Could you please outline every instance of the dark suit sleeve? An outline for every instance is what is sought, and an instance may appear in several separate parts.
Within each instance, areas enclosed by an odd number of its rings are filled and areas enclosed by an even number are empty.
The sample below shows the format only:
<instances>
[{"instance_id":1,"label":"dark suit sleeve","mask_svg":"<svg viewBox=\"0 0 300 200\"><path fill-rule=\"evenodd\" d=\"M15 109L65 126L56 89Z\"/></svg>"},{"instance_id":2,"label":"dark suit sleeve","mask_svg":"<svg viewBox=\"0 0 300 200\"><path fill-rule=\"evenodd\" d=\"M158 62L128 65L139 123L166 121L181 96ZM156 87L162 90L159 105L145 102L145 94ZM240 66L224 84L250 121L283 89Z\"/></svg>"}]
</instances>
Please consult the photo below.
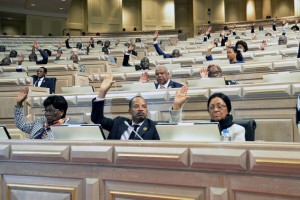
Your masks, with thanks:
<instances>
[{"instance_id":1,"label":"dark suit sleeve","mask_svg":"<svg viewBox=\"0 0 300 200\"><path fill-rule=\"evenodd\" d=\"M164 58L171 58L173 57L169 54L166 54L162 51L157 43L155 44L154 45L154 46L156 50L156 51L159 55L163 55Z\"/></svg>"},{"instance_id":2,"label":"dark suit sleeve","mask_svg":"<svg viewBox=\"0 0 300 200\"><path fill-rule=\"evenodd\" d=\"M48 62L48 56L46 52L40 49L37 50L40 52L40 53L43 59L39 61L36 61L36 64L47 64Z\"/></svg>"},{"instance_id":3,"label":"dark suit sleeve","mask_svg":"<svg viewBox=\"0 0 300 200\"><path fill-rule=\"evenodd\" d=\"M92 101L92 108L91 117L91 121L96 124L101 124L102 127L106 130L111 131L113 124L113 119L109 118L106 118L104 115L104 101L97 101L96 103L95 98Z\"/></svg>"},{"instance_id":4,"label":"dark suit sleeve","mask_svg":"<svg viewBox=\"0 0 300 200\"><path fill-rule=\"evenodd\" d=\"M50 94L54 94L55 92L55 81L57 80L51 79L53 80L49 81L49 85L48 85L50 92L49 90Z\"/></svg>"},{"instance_id":5,"label":"dark suit sleeve","mask_svg":"<svg viewBox=\"0 0 300 200\"><path fill-rule=\"evenodd\" d=\"M67 39L66 41L65 39L66 48L68 49L72 48L69 44L69 39Z\"/></svg>"},{"instance_id":6,"label":"dark suit sleeve","mask_svg":"<svg viewBox=\"0 0 300 200\"><path fill-rule=\"evenodd\" d=\"M298 51L297 58L300 58L300 45L299 43Z\"/></svg>"},{"instance_id":7,"label":"dark suit sleeve","mask_svg":"<svg viewBox=\"0 0 300 200\"><path fill-rule=\"evenodd\" d=\"M130 66L129 63L129 59L130 55L124 54L123 62L122 65L125 66Z\"/></svg>"},{"instance_id":8,"label":"dark suit sleeve","mask_svg":"<svg viewBox=\"0 0 300 200\"><path fill-rule=\"evenodd\" d=\"M208 56L205 57L207 61L213 60L213 59L212 55Z\"/></svg>"},{"instance_id":9,"label":"dark suit sleeve","mask_svg":"<svg viewBox=\"0 0 300 200\"><path fill-rule=\"evenodd\" d=\"M297 108L296 106L296 124L299 124L300 122L300 112Z\"/></svg>"},{"instance_id":10,"label":"dark suit sleeve","mask_svg":"<svg viewBox=\"0 0 300 200\"><path fill-rule=\"evenodd\" d=\"M276 23L273 23L272 27L274 32L275 30L276 32Z\"/></svg>"}]
</instances>

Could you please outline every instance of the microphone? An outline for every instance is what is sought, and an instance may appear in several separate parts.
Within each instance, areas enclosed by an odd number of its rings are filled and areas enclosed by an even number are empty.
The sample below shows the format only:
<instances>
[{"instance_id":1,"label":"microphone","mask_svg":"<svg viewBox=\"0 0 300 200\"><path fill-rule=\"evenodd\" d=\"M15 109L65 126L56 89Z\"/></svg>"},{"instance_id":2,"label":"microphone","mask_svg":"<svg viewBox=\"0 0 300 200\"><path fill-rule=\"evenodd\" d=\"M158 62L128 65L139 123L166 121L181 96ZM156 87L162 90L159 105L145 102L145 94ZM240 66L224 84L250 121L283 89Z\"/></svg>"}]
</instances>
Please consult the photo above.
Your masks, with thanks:
<instances>
[{"instance_id":1,"label":"microphone","mask_svg":"<svg viewBox=\"0 0 300 200\"><path fill-rule=\"evenodd\" d=\"M131 129L132 129L132 130L135 134L135 136L138 136L140 140L143 140L143 138L131 127L127 121L124 121L124 124Z\"/></svg>"}]
</instances>

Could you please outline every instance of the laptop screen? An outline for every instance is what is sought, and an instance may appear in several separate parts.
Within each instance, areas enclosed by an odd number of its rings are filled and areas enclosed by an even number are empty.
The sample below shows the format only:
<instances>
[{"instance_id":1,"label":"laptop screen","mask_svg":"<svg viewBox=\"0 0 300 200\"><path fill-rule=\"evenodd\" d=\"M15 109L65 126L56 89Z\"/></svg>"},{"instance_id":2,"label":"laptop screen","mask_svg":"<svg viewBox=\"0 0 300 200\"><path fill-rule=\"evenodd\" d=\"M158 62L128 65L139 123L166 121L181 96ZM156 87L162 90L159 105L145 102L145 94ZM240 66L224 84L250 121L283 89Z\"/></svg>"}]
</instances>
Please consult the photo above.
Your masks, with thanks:
<instances>
[{"instance_id":1,"label":"laptop screen","mask_svg":"<svg viewBox=\"0 0 300 200\"><path fill-rule=\"evenodd\" d=\"M204 123L191 123L169 124L158 124L157 123L156 128L159 134L161 140L170 141L187 141L191 142L196 141L220 141L220 134L219 127L218 123L210 122Z\"/></svg>"},{"instance_id":2,"label":"laptop screen","mask_svg":"<svg viewBox=\"0 0 300 200\"><path fill-rule=\"evenodd\" d=\"M11 138L5 126L0 126L0 140L6 140L11 139Z\"/></svg>"},{"instance_id":3,"label":"laptop screen","mask_svg":"<svg viewBox=\"0 0 300 200\"><path fill-rule=\"evenodd\" d=\"M54 135L55 139L62 140L105 140L105 136L103 132L103 130L100 124L82 124L78 125L67 125L51 126L51 129Z\"/></svg>"}]
</instances>

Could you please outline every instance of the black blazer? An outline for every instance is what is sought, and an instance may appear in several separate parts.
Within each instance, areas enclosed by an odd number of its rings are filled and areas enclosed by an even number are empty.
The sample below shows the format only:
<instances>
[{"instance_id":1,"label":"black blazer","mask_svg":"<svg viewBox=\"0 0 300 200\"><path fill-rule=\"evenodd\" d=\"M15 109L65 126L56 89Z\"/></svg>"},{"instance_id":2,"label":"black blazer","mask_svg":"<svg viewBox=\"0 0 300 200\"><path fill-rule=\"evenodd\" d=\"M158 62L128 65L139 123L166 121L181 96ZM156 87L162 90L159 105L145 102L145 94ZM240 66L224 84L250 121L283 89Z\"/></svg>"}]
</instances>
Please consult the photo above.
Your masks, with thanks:
<instances>
[{"instance_id":1,"label":"black blazer","mask_svg":"<svg viewBox=\"0 0 300 200\"><path fill-rule=\"evenodd\" d=\"M95 97L92 101L92 106L91 121L96 124L101 124L101 125L105 130L109 131L109 134L107 139L114 139L119 140L124 132L124 131L128 129L124 122L125 121L129 122L130 124L131 120L127 118L119 116L113 119L105 117L103 113L104 109L104 101L101 101L95 102ZM160 139L157 131L155 126L156 124L157 123L149 119L146 119L140 128L139 127L138 134L145 140L158 140ZM139 140L138 136L134 139Z\"/></svg>"},{"instance_id":2,"label":"black blazer","mask_svg":"<svg viewBox=\"0 0 300 200\"><path fill-rule=\"evenodd\" d=\"M170 81L168 87L169 88L181 88L183 85L179 83L175 82L171 80ZM155 83L155 87L157 88L159 84L157 83Z\"/></svg>"},{"instance_id":3,"label":"black blazer","mask_svg":"<svg viewBox=\"0 0 300 200\"><path fill-rule=\"evenodd\" d=\"M45 77L40 87L42 87L49 88L50 92L49 90L50 94L54 94L55 92L55 86L56 78L47 78ZM38 76L35 75L31 77L33 77L33 84L34 86L37 80L38 80Z\"/></svg>"}]
</instances>

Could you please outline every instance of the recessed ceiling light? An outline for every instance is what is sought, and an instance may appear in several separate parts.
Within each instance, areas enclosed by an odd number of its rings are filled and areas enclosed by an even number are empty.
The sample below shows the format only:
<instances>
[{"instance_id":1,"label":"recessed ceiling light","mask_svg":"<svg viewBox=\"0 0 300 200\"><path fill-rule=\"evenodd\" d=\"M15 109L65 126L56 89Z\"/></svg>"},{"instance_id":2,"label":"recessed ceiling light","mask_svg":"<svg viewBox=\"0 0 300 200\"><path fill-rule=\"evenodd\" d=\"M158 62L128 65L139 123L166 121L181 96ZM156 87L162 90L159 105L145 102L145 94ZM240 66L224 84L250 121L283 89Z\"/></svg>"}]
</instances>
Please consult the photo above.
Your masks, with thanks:
<instances>
[{"instance_id":1,"label":"recessed ceiling light","mask_svg":"<svg viewBox=\"0 0 300 200\"><path fill-rule=\"evenodd\" d=\"M58 9L63 10L62 6L61 8Z\"/></svg>"},{"instance_id":2,"label":"recessed ceiling light","mask_svg":"<svg viewBox=\"0 0 300 200\"><path fill-rule=\"evenodd\" d=\"M60 1L65 2L67 0L62 0Z\"/></svg>"},{"instance_id":3,"label":"recessed ceiling light","mask_svg":"<svg viewBox=\"0 0 300 200\"><path fill-rule=\"evenodd\" d=\"M36 4L32 3L31 6L36 6Z\"/></svg>"}]
</instances>

